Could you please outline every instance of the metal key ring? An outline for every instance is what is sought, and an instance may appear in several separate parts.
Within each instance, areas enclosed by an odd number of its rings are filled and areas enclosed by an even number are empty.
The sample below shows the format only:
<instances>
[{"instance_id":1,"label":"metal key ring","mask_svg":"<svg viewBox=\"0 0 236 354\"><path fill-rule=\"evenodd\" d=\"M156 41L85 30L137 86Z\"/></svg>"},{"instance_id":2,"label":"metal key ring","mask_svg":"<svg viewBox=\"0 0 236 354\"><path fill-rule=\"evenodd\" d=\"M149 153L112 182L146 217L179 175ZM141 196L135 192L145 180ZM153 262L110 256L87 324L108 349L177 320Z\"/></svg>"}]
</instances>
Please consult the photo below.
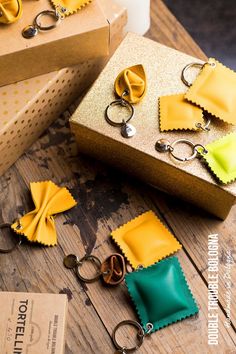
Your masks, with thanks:
<instances>
[{"instance_id":1,"label":"metal key ring","mask_svg":"<svg viewBox=\"0 0 236 354\"><path fill-rule=\"evenodd\" d=\"M202 148L202 152L203 154L207 154L208 152L209 151L205 148L206 147L201 144L197 144L194 146L194 150L197 151L197 154L201 153L197 150L198 147Z\"/></svg>"},{"instance_id":2,"label":"metal key ring","mask_svg":"<svg viewBox=\"0 0 236 354\"><path fill-rule=\"evenodd\" d=\"M106 107L105 114L105 118L108 123L113 126L117 127L121 127L125 124L126 124L133 118L135 111L133 105L131 104L127 101L122 98L112 102ZM114 106L118 106L116 105L120 105L129 109L130 111L130 115L127 120L122 120L122 122L114 122L109 116L110 109Z\"/></svg>"},{"instance_id":3,"label":"metal key ring","mask_svg":"<svg viewBox=\"0 0 236 354\"><path fill-rule=\"evenodd\" d=\"M92 255L89 255L85 256L78 261L77 266L75 270L77 275L79 279L86 283L91 283L99 279L102 274L101 270L101 266L102 264L98 257ZM87 261L91 261L96 265L99 270L96 275L92 278L87 278L83 277L80 273L80 268L83 264L83 263Z\"/></svg>"},{"instance_id":4,"label":"metal key ring","mask_svg":"<svg viewBox=\"0 0 236 354\"><path fill-rule=\"evenodd\" d=\"M144 337L145 337L145 333L142 327L137 321L131 320L125 320L121 322L114 328L112 335L112 340L114 344L115 347L122 353L131 353L139 349L143 343ZM122 346L117 342L116 335L118 329L123 326L127 326L125 325L130 325L137 328L138 329L137 338L137 342L136 346L129 348Z\"/></svg>"},{"instance_id":5,"label":"metal key ring","mask_svg":"<svg viewBox=\"0 0 236 354\"><path fill-rule=\"evenodd\" d=\"M44 10L37 15L34 20L34 25L41 31L46 31L51 30L55 28L59 25L61 21L61 17L58 13L57 11L51 10ZM48 16L52 17L55 21L55 23L51 25L46 26L42 26L40 22L39 21L42 17L46 17L44 16Z\"/></svg>"},{"instance_id":6,"label":"metal key ring","mask_svg":"<svg viewBox=\"0 0 236 354\"><path fill-rule=\"evenodd\" d=\"M0 247L0 253L5 253L3 254L10 253L15 250L18 246L20 246L22 242L22 238L21 235L17 235L19 236L19 240L14 246L9 249L1 249ZM9 228L11 231L11 224L9 223L4 223L0 225L0 229Z\"/></svg>"},{"instance_id":7,"label":"metal key ring","mask_svg":"<svg viewBox=\"0 0 236 354\"><path fill-rule=\"evenodd\" d=\"M181 75L181 79L184 84L189 87L193 86L191 85L193 84L189 82L185 77L186 72L190 69L190 68L195 67L202 69L203 68L205 64L197 63L191 63L187 65L183 68Z\"/></svg>"},{"instance_id":8,"label":"metal key ring","mask_svg":"<svg viewBox=\"0 0 236 354\"><path fill-rule=\"evenodd\" d=\"M188 87L191 87L192 85L185 77L186 72L190 69L190 68L195 67L202 69L205 65L209 65L213 67L214 68L216 67L216 63L213 61L208 60L208 61L202 64L200 63L194 62L187 65L183 68L181 75L181 79L184 84Z\"/></svg>"},{"instance_id":9,"label":"metal key ring","mask_svg":"<svg viewBox=\"0 0 236 354\"><path fill-rule=\"evenodd\" d=\"M195 148L195 144L190 141L191 140L185 139L179 139L175 141L169 146L169 151L173 158L174 158L179 161L184 162L190 161L196 158L198 152ZM174 154L174 147L178 144L179 144L182 143L189 145L191 148L192 146L192 155L191 155L188 157L183 158L179 157Z\"/></svg>"},{"instance_id":10,"label":"metal key ring","mask_svg":"<svg viewBox=\"0 0 236 354\"><path fill-rule=\"evenodd\" d=\"M206 123L204 125L201 123L196 123L196 127L199 129L203 130L204 131L210 131L211 129L209 127L211 123L211 118L209 117L205 118L207 117L203 117L206 119Z\"/></svg>"}]
</instances>

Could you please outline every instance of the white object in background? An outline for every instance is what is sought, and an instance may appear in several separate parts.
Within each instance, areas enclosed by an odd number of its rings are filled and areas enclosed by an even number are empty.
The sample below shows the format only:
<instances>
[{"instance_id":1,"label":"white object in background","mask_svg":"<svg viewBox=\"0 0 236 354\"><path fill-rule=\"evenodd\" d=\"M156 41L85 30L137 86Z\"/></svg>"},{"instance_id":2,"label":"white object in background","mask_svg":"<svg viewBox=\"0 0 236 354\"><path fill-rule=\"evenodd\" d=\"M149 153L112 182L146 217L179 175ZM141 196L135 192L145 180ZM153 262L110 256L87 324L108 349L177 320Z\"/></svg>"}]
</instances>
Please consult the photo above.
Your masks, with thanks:
<instances>
[{"instance_id":1,"label":"white object in background","mask_svg":"<svg viewBox=\"0 0 236 354\"><path fill-rule=\"evenodd\" d=\"M126 27L126 31L131 32L137 33L138 34L143 35L149 30L150 26L150 0L116 0L114 1L128 9L128 23Z\"/></svg>"}]
</instances>

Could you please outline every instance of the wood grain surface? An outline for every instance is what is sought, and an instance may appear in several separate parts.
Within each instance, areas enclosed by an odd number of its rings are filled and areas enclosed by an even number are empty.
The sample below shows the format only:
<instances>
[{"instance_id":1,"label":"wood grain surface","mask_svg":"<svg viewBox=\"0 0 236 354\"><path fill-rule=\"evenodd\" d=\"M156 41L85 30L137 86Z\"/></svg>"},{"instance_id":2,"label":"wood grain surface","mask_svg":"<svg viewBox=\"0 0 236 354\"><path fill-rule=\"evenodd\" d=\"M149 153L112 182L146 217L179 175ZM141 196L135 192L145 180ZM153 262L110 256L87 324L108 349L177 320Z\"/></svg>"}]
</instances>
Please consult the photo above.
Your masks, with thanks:
<instances>
[{"instance_id":1,"label":"wood grain surface","mask_svg":"<svg viewBox=\"0 0 236 354\"><path fill-rule=\"evenodd\" d=\"M65 354L89 354L93 353L108 354L115 351L111 341L111 333L116 324L125 319L137 319L131 302L124 284L114 288L104 288L100 282L85 285L76 278L74 272L63 267L63 259L66 254L73 253L81 257L85 254L93 254L103 259L116 249L109 237L111 231L144 211L151 209L157 214L183 245L183 249L177 254L200 310L199 314L160 330L144 341L138 353L147 354L169 353L182 354L204 354L211 353L236 354L236 292L235 287L236 275L235 266L232 267L232 294L231 313L232 325L228 329L223 325L226 317L225 281L224 277L225 271L226 255L229 249L236 258L236 208L233 208L227 220L223 222L188 204L175 199L92 159L86 156L78 155L75 142L69 131L67 112L56 121L46 132L17 162L7 173L0 178L0 199L1 207L0 222L10 222L23 213L31 210L33 206L29 191L29 181L52 180L57 184L68 187L78 202L78 206L63 214L56 217L56 224L59 242L58 247L46 248L25 244L9 255L0 255L0 289L4 291L17 291L66 293L69 300L69 310ZM152 26L147 36L164 44L203 59L205 55L160 0L152 0ZM208 292L207 255L207 244L208 234L219 234L219 252L220 256L219 279L219 346L208 346L207 341ZM129 341L129 334L122 330L120 334ZM0 239L2 247L9 238ZM90 271L85 269L86 275Z\"/></svg>"}]
</instances>

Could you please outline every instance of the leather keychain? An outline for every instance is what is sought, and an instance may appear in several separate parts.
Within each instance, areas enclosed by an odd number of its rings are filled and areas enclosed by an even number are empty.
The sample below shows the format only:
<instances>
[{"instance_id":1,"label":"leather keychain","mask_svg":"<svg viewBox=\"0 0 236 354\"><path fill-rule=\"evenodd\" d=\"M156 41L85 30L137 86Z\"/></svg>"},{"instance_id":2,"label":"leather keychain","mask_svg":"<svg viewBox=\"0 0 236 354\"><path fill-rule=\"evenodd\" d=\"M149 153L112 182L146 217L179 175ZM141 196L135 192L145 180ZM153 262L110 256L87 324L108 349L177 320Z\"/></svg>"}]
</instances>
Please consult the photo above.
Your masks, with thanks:
<instances>
[{"instance_id":1,"label":"leather keychain","mask_svg":"<svg viewBox=\"0 0 236 354\"><path fill-rule=\"evenodd\" d=\"M182 72L182 81L189 88L184 97L190 102L200 107L212 115L227 123L236 125L236 89L235 91L236 83L236 73L219 62L215 58L210 58L206 63L191 63L186 66L185 67ZM187 72L193 67L201 69L196 79L191 83L186 77Z\"/></svg>"},{"instance_id":2,"label":"leather keychain","mask_svg":"<svg viewBox=\"0 0 236 354\"><path fill-rule=\"evenodd\" d=\"M133 269L141 268L150 266L155 263L181 249L181 245L170 231L166 227L156 215L153 211L147 211L111 232L111 236L116 245L117 244Z\"/></svg>"},{"instance_id":3,"label":"leather keychain","mask_svg":"<svg viewBox=\"0 0 236 354\"><path fill-rule=\"evenodd\" d=\"M20 218L12 224L6 223L0 225L0 229L9 228L15 232L18 236L18 239L14 246L9 249L0 249L0 253L11 253L16 247L21 245L24 236L29 241L34 243L35 242L47 246L53 246L57 244L57 236L54 219L54 215L67 210L75 206L77 203L68 190L64 187L59 187L49 180L45 182L38 182L30 183L31 194L35 205L35 209Z\"/></svg>"},{"instance_id":4,"label":"leather keychain","mask_svg":"<svg viewBox=\"0 0 236 354\"><path fill-rule=\"evenodd\" d=\"M115 252L105 259L102 263L99 258L93 255L87 255L80 259L75 255L71 254L65 257L63 262L65 267L69 269L74 269L76 274L79 279L86 283L91 283L101 278L106 285L114 286L120 284L124 280L125 272L126 272L125 267L125 261L123 256ZM96 274L92 278L88 278L84 277L81 273L81 268L85 262L92 262L96 268Z\"/></svg>"},{"instance_id":5,"label":"leather keychain","mask_svg":"<svg viewBox=\"0 0 236 354\"><path fill-rule=\"evenodd\" d=\"M211 122L210 116L199 107L194 105L190 102L184 97L184 92L179 94L171 95L159 97L159 119L160 131L184 130L205 131L210 131L209 127Z\"/></svg>"},{"instance_id":6,"label":"leather keychain","mask_svg":"<svg viewBox=\"0 0 236 354\"><path fill-rule=\"evenodd\" d=\"M120 248L123 254L123 255L118 253L112 254L102 263L95 255L88 255L80 259L76 256L72 254L65 257L64 260L64 266L70 269L74 269L79 279L85 282L92 282L102 277L105 283L111 285L117 285L123 281L126 272L129 273L133 271L133 269L142 269L154 264L160 260L177 251L183 246L179 243L171 233L162 223L152 211L147 211L122 226L111 232L111 236L113 240ZM94 277L90 279L83 277L80 270L83 264L88 261L92 262L96 268L97 271ZM124 255L128 262L129 263L125 264Z\"/></svg>"},{"instance_id":7,"label":"leather keychain","mask_svg":"<svg viewBox=\"0 0 236 354\"><path fill-rule=\"evenodd\" d=\"M22 36L27 39L34 37L40 32L46 32L55 28L59 25L64 18L72 14L77 12L93 0L52 0L52 4L54 8L53 10L45 10L38 13L34 20L32 24L25 27L22 32ZM44 24L41 22L45 18L49 18L54 22L51 24Z\"/></svg>"},{"instance_id":8,"label":"leather keychain","mask_svg":"<svg viewBox=\"0 0 236 354\"><path fill-rule=\"evenodd\" d=\"M176 257L169 257L147 268L137 270L125 276L125 283L140 322L132 320L125 320L120 322L115 328L112 335L113 343L116 349L116 353L128 354L137 350L141 347L145 338L154 332L164 327L198 313L198 309L197 305L185 278L181 265ZM119 344L117 337L117 332L119 328L124 326L134 326L137 330L137 334L136 338L137 342L135 346L130 348Z\"/></svg>"},{"instance_id":9,"label":"leather keychain","mask_svg":"<svg viewBox=\"0 0 236 354\"><path fill-rule=\"evenodd\" d=\"M146 76L144 68L142 65L137 65L124 69L117 77L115 81L114 88L115 94L120 98L110 103L106 108L105 113L105 120L112 126L121 128L121 134L124 138L128 138L132 137L136 134L136 130L134 126L129 123L135 114L135 110L132 104L136 104L142 100L146 92ZM111 117L111 109L115 106L119 106L123 107L128 110L129 114L128 118L124 119L120 122L115 120Z\"/></svg>"},{"instance_id":10,"label":"leather keychain","mask_svg":"<svg viewBox=\"0 0 236 354\"><path fill-rule=\"evenodd\" d=\"M11 24L15 22L21 18L22 14L22 0L0 0L0 24Z\"/></svg>"},{"instance_id":11,"label":"leather keychain","mask_svg":"<svg viewBox=\"0 0 236 354\"><path fill-rule=\"evenodd\" d=\"M158 152L163 153L167 152L176 160L182 162L187 162L192 160L198 157L202 158L208 166L212 172L218 179L221 183L226 184L233 182L236 178L236 159L235 155L236 147L236 133L230 133L219 139L204 146L200 144L193 144L190 140L186 139L179 139L171 143L165 139L159 139L156 144L155 147ZM181 157L175 154L175 148L177 144L185 144L189 145L192 149L192 154L187 157Z\"/></svg>"}]
</instances>

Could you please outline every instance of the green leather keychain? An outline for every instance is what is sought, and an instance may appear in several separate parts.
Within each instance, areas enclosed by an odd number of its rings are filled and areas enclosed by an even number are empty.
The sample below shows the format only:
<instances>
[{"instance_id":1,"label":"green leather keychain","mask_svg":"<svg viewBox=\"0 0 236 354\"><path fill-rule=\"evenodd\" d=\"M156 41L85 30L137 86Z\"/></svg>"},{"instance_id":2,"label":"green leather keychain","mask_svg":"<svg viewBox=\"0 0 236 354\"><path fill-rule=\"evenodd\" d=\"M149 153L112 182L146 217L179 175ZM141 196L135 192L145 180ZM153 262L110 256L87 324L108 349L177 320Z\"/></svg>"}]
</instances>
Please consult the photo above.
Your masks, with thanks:
<instances>
[{"instance_id":1,"label":"green leather keychain","mask_svg":"<svg viewBox=\"0 0 236 354\"><path fill-rule=\"evenodd\" d=\"M236 177L236 157L235 153L236 149L236 132L227 135L219 139L204 146L200 144L193 144L190 140L186 139L179 139L171 143L165 139L159 139L156 144L155 147L157 151L162 153L169 152L172 157L176 160L181 162L185 162L190 161L198 157L202 157L203 161L207 164L209 168L212 172L222 184L227 184L235 181ZM185 144L189 145L192 149L192 154L187 157L181 157L175 154L175 146L178 144Z\"/></svg>"},{"instance_id":2,"label":"green leather keychain","mask_svg":"<svg viewBox=\"0 0 236 354\"><path fill-rule=\"evenodd\" d=\"M146 336L164 327L198 313L198 308L186 281L184 274L177 257L169 257L147 268L140 269L125 276L125 280L127 288L135 307L140 323L132 320L121 321L115 328L112 336L114 345L117 349L117 353L121 353L125 354L137 350L142 344ZM128 325L134 326L137 330L137 343L135 347L129 348L120 345L117 340L116 336L118 328Z\"/></svg>"},{"instance_id":3,"label":"green leather keychain","mask_svg":"<svg viewBox=\"0 0 236 354\"><path fill-rule=\"evenodd\" d=\"M213 142L206 145L205 148L207 151L207 153L204 152L204 149L199 149L198 151L201 155L211 170L214 174L223 184L227 184L234 181L236 178L236 133L231 133Z\"/></svg>"}]
</instances>

